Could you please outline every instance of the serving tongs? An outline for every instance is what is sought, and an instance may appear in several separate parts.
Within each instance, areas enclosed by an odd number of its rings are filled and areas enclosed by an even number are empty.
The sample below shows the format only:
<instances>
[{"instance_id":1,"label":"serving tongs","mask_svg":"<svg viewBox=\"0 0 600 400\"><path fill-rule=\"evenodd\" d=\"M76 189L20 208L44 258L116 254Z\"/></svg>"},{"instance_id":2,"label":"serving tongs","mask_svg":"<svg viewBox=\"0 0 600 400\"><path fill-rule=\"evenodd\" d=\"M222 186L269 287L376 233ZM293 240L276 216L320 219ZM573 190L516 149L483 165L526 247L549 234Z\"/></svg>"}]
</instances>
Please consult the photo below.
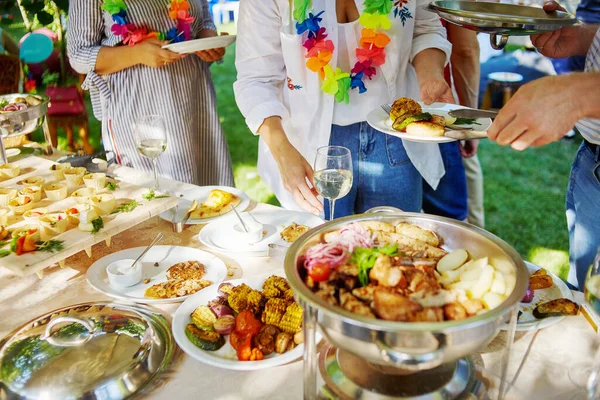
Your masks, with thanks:
<instances>
[{"instance_id":1,"label":"serving tongs","mask_svg":"<svg viewBox=\"0 0 600 400\"><path fill-rule=\"evenodd\" d=\"M185 215L180 221L176 222L174 222L174 230L177 234L182 232L190 217L192 212L196 210L198 206L198 204L196 200L194 200Z\"/></svg>"}]
</instances>

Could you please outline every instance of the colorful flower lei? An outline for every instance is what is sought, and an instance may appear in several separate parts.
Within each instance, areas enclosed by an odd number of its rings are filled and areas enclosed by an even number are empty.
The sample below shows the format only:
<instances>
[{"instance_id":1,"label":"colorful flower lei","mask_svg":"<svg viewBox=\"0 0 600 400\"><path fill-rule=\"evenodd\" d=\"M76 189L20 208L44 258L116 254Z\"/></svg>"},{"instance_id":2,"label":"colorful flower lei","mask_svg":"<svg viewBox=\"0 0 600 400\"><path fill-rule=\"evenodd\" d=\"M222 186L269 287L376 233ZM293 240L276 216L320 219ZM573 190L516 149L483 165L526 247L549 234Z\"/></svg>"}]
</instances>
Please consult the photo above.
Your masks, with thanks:
<instances>
[{"instance_id":1,"label":"colorful flower lei","mask_svg":"<svg viewBox=\"0 0 600 400\"><path fill-rule=\"evenodd\" d=\"M312 10L312 0L294 0L294 7L293 16L296 21L296 29L299 36L308 31L307 38L303 44L307 51L306 56L307 60L306 65L311 71L318 72L323 81L322 90L335 97L336 102L349 102L349 90L358 89L360 94L367 91L364 81L365 77L371 80L376 74L375 66L382 66L386 61L385 47L390 43L390 38L379 30L390 30L391 22L388 16L392 9L395 0L364 0L365 11L360 15L359 22L363 27L359 46L356 50L357 61L349 73L338 68L334 71L329 64L335 47L331 40L327 40L326 28L320 26L324 11L314 14Z\"/></svg>"},{"instance_id":2,"label":"colorful flower lei","mask_svg":"<svg viewBox=\"0 0 600 400\"><path fill-rule=\"evenodd\" d=\"M169 13L170 18L176 20L176 26L165 33L161 32L150 32L145 28L139 28L129 22L126 10L126 6L123 0L104 0L101 8L111 14L114 23L110 30L117 36L121 36L124 44L132 46L148 38L156 38L160 40L166 40L172 43L180 42L191 39L191 23L195 20L189 13L189 4L187 0L171 0L170 4Z\"/></svg>"}]
</instances>

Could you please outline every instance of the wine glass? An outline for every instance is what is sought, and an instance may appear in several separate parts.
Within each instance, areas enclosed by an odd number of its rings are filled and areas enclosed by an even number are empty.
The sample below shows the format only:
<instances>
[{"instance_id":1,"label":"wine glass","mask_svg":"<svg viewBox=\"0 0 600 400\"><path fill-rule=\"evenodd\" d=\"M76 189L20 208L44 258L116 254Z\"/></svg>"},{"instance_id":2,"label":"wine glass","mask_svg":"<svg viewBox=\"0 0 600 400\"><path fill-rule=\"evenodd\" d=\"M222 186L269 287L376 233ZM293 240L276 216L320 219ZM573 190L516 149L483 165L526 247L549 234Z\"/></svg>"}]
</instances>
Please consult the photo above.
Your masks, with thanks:
<instances>
[{"instance_id":1,"label":"wine glass","mask_svg":"<svg viewBox=\"0 0 600 400\"><path fill-rule=\"evenodd\" d=\"M146 115L138 118L134 121L134 135L137 149L140 154L152 160L154 175L154 190L160 190L159 185L157 167L157 157L166 150L167 143L166 126L164 119L158 115Z\"/></svg>"},{"instance_id":2,"label":"wine glass","mask_svg":"<svg viewBox=\"0 0 600 400\"><path fill-rule=\"evenodd\" d=\"M318 149L314 165L314 181L317 192L322 196L330 201L330 221L334 219L334 215L335 201L347 195L352 187L353 179L353 171L351 154L349 149L341 146L325 146Z\"/></svg>"},{"instance_id":3,"label":"wine glass","mask_svg":"<svg viewBox=\"0 0 600 400\"><path fill-rule=\"evenodd\" d=\"M569 372L569 376L572 382L581 388L587 389L588 399L597 399L600 395L600 348L595 352L594 362L583 362L574 365ZM593 263L590 267L584 285L584 300L590 312L600 315L600 246ZM600 326L597 333L600 337Z\"/></svg>"}]
</instances>

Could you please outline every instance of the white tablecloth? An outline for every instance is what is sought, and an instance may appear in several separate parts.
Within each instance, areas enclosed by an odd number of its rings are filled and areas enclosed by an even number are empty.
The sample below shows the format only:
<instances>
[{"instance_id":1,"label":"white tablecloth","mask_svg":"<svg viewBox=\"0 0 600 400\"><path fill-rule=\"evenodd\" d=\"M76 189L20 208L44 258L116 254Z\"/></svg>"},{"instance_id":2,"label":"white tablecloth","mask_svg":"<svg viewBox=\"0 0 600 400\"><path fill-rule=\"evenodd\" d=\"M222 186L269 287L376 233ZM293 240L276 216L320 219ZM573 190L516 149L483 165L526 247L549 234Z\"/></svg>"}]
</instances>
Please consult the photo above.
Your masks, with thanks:
<instances>
[{"instance_id":1,"label":"white tablecloth","mask_svg":"<svg viewBox=\"0 0 600 400\"><path fill-rule=\"evenodd\" d=\"M94 291L85 281L85 272L94 261L103 256L124 248L148 245L158 230L166 234L163 244L187 245L202 248L196 237L201 226L188 226L180 236L173 233L170 224L156 217L139 226L114 237L110 249L103 243L94 246L91 259L83 252L68 258L65 270L56 266L47 270L46 276L41 281L36 275L23 278L9 275L7 271L0 269L0 338L29 320L57 308L90 301L107 300L106 296ZM302 360L287 365L266 370L251 372L236 372L208 366L192 359L178 351L169 369L150 390L146 391L144 397L152 399L287 399L302 399ZM569 377L569 371L580 368L583 362L591 362L595 348L596 333L582 316L575 316L540 332L514 390L514 398L543 399L570 400L585 399L585 392L574 384ZM235 273L232 278L282 273L282 262L274 259L230 255L222 257ZM505 335L501 333L486 349L482 349L482 355L486 368L499 375ZM532 337L532 332L518 334L513 349L510 365L509 378L515 373ZM114 173L127 180L135 179L138 184L152 181L146 177L127 168L119 168ZM173 190L183 190L187 186L165 181L163 187ZM178 305L169 305L159 307L167 314L173 314ZM258 210L265 210L274 207L266 204L253 205Z\"/></svg>"}]
</instances>

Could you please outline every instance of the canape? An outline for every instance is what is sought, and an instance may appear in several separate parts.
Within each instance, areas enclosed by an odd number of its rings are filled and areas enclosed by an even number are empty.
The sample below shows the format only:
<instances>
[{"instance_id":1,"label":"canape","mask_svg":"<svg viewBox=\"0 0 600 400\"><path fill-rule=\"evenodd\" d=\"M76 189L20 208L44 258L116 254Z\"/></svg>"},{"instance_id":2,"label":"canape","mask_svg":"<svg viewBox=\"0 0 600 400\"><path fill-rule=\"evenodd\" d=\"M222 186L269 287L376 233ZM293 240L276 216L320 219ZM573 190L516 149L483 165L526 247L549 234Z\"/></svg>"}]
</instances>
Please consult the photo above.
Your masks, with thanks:
<instances>
[{"instance_id":1,"label":"canape","mask_svg":"<svg viewBox=\"0 0 600 400\"><path fill-rule=\"evenodd\" d=\"M94 209L98 215L103 216L111 213L116 207L116 201L114 195L110 194L105 194L101 195L91 196L89 203Z\"/></svg>"},{"instance_id":2,"label":"canape","mask_svg":"<svg viewBox=\"0 0 600 400\"><path fill-rule=\"evenodd\" d=\"M0 188L0 206L2 207L6 207L9 203L10 201L16 197L17 190L9 188Z\"/></svg>"},{"instance_id":3,"label":"canape","mask_svg":"<svg viewBox=\"0 0 600 400\"><path fill-rule=\"evenodd\" d=\"M74 192L74 193L70 196L75 198L77 203L82 204L84 204L88 202L90 198L96 194L96 190L91 188L81 188Z\"/></svg>"},{"instance_id":4,"label":"canape","mask_svg":"<svg viewBox=\"0 0 600 400\"><path fill-rule=\"evenodd\" d=\"M4 164L0 165L0 180L5 180L13 178L19 175L20 171L20 166L17 165L12 163L6 163L8 164Z\"/></svg>"},{"instance_id":5,"label":"canape","mask_svg":"<svg viewBox=\"0 0 600 400\"><path fill-rule=\"evenodd\" d=\"M18 182L19 185L28 186L37 186L41 187L43 186L45 182L45 178L40 176L33 176L24 179Z\"/></svg>"},{"instance_id":6,"label":"canape","mask_svg":"<svg viewBox=\"0 0 600 400\"><path fill-rule=\"evenodd\" d=\"M83 180L86 187L95 189L99 191L103 189L106 185L106 173L92 173L84 175Z\"/></svg>"},{"instance_id":7,"label":"canape","mask_svg":"<svg viewBox=\"0 0 600 400\"><path fill-rule=\"evenodd\" d=\"M57 201L65 199L68 195L68 191L67 184L60 182L56 183L53 183L45 186L44 189L47 198L52 201Z\"/></svg>"},{"instance_id":8,"label":"canape","mask_svg":"<svg viewBox=\"0 0 600 400\"><path fill-rule=\"evenodd\" d=\"M58 212L54 212L46 215L40 218L40 226L45 236L49 237L53 237L65 232L68 227L68 219L66 213Z\"/></svg>"},{"instance_id":9,"label":"canape","mask_svg":"<svg viewBox=\"0 0 600 400\"><path fill-rule=\"evenodd\" d=\"M84 167L77 167L73 168L69 168L64 170L64 176L69 186L78 186L83 184L83 177L87 171Z\"/></svg>"},{"instance_id":10,"label":"canape","mask_svg":"<svg viewBox=\"0 0 600 400\"><path fill-rule=\"evenodd\" d=\"M42 196L42 192L41 187L37 186L29 186L23 189L22 189L17 192L17 197L31 197L34 202L38 202L41 200Z\"/></svg>"},{"instance_id":11,"label":"canape","mask_svg":"<svg viewBox=\"0 0 600 400\"><path fill-rule=\"evenodd\" d=\"M22 215L23 213L32 209L34 203L32 198L27 196L18 197L11 200L8 205L12 211L16 215Z\"/></svg>"},{"instance_id":12,"label":"canape","mask_svg":"<svg viewBox=\"0 0 600 400\"><path fill-rule=\"evenodd\" d=\"M67 170L71 168L71 164L69 163L57 163L59 164L55 164L50 167L51 172L55 180L60 181L65 179L64 174L65 170Z\"/></svg>"},{"instance_id":13,"label":"canape","mask_svg":"<svg viewBox=\"0 0 600 400\"><path fill-rule=\"evenodd\" d=\"M36 223L41 219L39 218L43 217L48 214L48 209L46 208L37 208L29 210L23 213L23 217L26 222L31 223Z\"/></svg>"}]
</instances>

